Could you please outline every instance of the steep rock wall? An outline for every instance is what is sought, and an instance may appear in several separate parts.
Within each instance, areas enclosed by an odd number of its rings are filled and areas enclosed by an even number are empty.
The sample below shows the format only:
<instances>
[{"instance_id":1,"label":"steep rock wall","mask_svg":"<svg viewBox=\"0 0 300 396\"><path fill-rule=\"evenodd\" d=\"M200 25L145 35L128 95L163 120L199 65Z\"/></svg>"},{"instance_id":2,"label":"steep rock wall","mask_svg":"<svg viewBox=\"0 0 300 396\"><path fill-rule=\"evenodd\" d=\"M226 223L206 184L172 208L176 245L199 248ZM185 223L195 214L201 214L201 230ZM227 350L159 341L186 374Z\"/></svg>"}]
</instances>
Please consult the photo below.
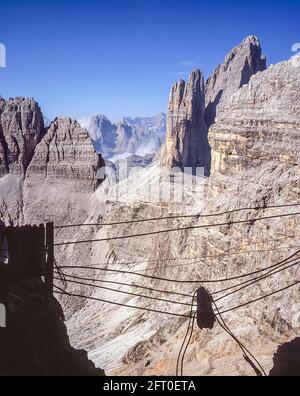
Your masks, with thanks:
<instances>
[{"instance_id":1,"label":"steep rock wall","mask_svg":"<svg viewBox=\"0 0 300 396\"><path fill-rule=\"evenodd\" d=\"M258 72L266 69L266 58L262 56L262 50L258 38L254 36L248 36L237 46L230 51L226 56L223 64L219 65L205 83L205 100L206 104L205 119L208 129L215 121L215 119L224 107L232 94L236 92L241 86L248 83L252 75L256 74Z\"/></svg>"},{"instance_id":2,"label":"steep rock wall","mask_svg":"<svg viewBox=\"0 0 300 396\"><path fill-rule=\"evenodd\" d=\"M172 87L169 100L167 120L167 129L166 142L162 150L160 162L162 165L170 168L175 167L204 167L208 171L210 152L207 139L207 129L204 120L204 110L205 106L204 91L204 81L203 76L199 70L196 70L190 74L188 82L181 80Z\"/></svg>"}]
</instances>

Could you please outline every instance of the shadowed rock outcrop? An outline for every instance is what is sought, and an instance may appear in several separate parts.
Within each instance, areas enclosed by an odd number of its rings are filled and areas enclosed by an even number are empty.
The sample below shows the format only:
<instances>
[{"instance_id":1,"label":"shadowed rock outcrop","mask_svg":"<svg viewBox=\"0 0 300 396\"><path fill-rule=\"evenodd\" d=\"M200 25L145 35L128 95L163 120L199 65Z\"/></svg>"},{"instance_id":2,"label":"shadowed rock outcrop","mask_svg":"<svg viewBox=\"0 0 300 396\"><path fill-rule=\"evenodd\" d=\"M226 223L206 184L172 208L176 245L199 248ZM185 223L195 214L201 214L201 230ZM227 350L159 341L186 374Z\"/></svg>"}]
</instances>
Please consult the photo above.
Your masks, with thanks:
<instances>
[{"instance_id":1,"label":"shadowed rock outcrop","mask_svg":"<svg viewBox=\"0 0 300 396\"><path fill-rule=\"evenodd\" d=\"M94 364L89 360L85 351L76 349L71 347L65 324L63 323L64 317L61 306L54 297L49 299L46 295L44 283L38 278L15 281L6 287L7 291L7 299L6 303L7 313L7 323L6 328L0 328L0 375L16 376L20 375L41 376L39 375L54 376L68 375L73 376L104 376L104 371L96 368ZM1 289L0 298L4 287L0 276L0 285Z\"/></svg>"},{"instance_id":2,"label":"shadowed rock outcrop","mask_svg":"<svg viewBox=\"0 0 300 396\"><path fill-rule=\"evenodd\" d=\"M262 52L259 40L254 36L248 36L236 47L229 52L225 58L224 63L216 68L212 75L207 81L205 85L205 99L206 103L205 120L208 128L215 122L215 118L222 110L232 94L238 90L243 85L248 83L252 75L256 74L258 71L262 71L266 69L266 61L265 57L262 57Z\"/></svg>"},{"instance_id":3,"label":"shadowed rock outcrop","mask_svg":"<svg viewBox=\"0 0 300 396\"><path fill-rule=\"evenodd\" d=\"M279 346L275 354L273 359L274 365L270 371L269 376L300 376L300 338L298 337L291 341L283 344Z\"/></svg>"},{"instance_id":4,"label":"shadowed rock outcrop","mask_svg":"<svg viewBox=\"0 0 300 396\"><path fill-rule=\"evenodd\" d=\"M205 106L204 91L204 81L202 73L197 69L190 74L188 82L181 80L172 86L169 100L167 120L167 128L166 143L162 149L160 161L162 165L170 168L175 167L204 167L208 171L210 152L207 139L207 130L204 119L204 110Z\"/></svg>"}]
</instances>

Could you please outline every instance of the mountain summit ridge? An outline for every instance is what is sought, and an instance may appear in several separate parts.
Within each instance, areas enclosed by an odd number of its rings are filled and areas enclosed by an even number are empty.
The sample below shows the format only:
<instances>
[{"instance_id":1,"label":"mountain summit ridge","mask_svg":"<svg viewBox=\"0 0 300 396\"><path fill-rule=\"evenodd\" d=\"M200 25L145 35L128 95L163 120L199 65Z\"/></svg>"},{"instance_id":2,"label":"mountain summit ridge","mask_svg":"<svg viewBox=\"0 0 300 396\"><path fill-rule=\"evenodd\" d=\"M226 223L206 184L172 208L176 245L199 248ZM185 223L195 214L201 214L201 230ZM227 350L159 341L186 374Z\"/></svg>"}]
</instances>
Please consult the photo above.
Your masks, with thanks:
<instances>
[{"instance_id":1,"label":"mountain summit ridge","mask_svg":"<svg viewBox=\"0 0 300 396\"><path fill-rule=\"evenodd\" d=\"M155 154L160 147L165 137L166 127L166 117L164 113L160 113L156 116L150 117L124 117L119 121L115 123L110 121L105 115L101 114L82 118L78 120L82 127L86 128L92 138L94 145L96 151L101 153L105 159L110 159L123 154L128 156L134 154L142 156L149 154Z\"/></svg>"}]
</instances>

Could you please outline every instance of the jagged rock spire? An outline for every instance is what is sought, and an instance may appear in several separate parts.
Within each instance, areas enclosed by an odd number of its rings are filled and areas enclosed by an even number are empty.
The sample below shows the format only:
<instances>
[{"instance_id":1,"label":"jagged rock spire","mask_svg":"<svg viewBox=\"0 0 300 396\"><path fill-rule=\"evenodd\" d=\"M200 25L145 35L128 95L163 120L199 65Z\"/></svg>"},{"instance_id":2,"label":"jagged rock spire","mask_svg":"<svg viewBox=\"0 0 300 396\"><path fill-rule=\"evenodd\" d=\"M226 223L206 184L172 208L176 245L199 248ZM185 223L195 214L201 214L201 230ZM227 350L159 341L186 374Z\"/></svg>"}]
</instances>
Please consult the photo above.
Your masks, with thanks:
<instances>
[{"instance_id":1,"label":"jagged rock spire","mask_svg":"<svg viewBox=\"0 0 300 396\"><path fill-rule=\"evenodd\" d=\"M86 130L80 126L78 122L67 117L59 117L53 121L47 131L46 135L36 148L33 158L28 168L26 180L29 184L33 181L44 182L61 182L65 181L73 184L76 191L76 185L79 191L85 192L93 191L97 185L96 174L98 168L104 164L102 157L94 151L92 142Z\"/></svg>"},{"instance_id":2,"label":"jagged rock spire","mask_svg":"<svg viewBox=\"0 0 300 396\"><path fill-rule=\"evenodd\" d=\"M266 69L266 58L262 55L262 51L259 39L254 36L248 36L237 46L230 51L225 58L224 63L220 65L216 68L211 76L207 81L205 85L205 97L206 103L205 120L208 128L214 123L216 117L224 107L225 103L229 100L230 96L236 92L241 86L248 83L252 75L256 74L258 72Z\"/></svg>"},{"instance_id":3,"label":"jagged rock spire","mask_svg":"<svg viewBox=\"0 0 300 396\"><path fill-rule=\"evenodd\" d=\"M45 133L43 117L41 110L37 102L30 98L16 97L18 98L11 98L6 101L0 97L0 177L8 173L24 175L31 160L36 146L41 140Z\"/></svg>"},{"instance_id":4,"label":"jagged rock spire","mask_svg":"<svg viewBox=\"0 0 300 396\"><path fill-rule=\"evenodd\" d=\"M208 169L209 163L209 147L207 139L207 130L204 119L205 102L204 93L204 79L202 73L197 69L191 73L187 83L181 79L173 85L170 93L167 120L167 129L166 142L162 150L161 157L161 165L168 167L191 167L202 166Z\"/></svg>"}]
</instances>

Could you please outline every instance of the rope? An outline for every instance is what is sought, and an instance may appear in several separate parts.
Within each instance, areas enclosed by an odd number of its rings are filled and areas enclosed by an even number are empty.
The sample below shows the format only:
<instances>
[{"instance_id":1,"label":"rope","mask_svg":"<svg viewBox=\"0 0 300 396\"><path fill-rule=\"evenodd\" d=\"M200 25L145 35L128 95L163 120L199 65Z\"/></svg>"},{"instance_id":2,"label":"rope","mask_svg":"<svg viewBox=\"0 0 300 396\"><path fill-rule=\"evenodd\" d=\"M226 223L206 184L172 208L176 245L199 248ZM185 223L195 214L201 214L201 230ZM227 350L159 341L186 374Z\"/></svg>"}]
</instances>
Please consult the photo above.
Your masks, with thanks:
<instances>
[{"instance_id":1,"label":"rope","mask_svg":"<svg viewBox=\"0 0 300 396\"><path fill-rule=\"evenodd\" d=\"M177 358L176 367L176 376L178 376L179 370L179 362L181 354L182 351L188 335L192 319L193 315L193 308L195 296L197 292L197 290L193 293L192 300L190 306L190 312L188 325L186 333L183 341Z\"/></svg>"},{"instance_id":2,"label":"rope","mask_svg":"<svg viewBox=\"0 0 300 396\"><path fill-rule=\"evenodd\" d=\"M238 339L232 332L222 317L222 316L213 298L211 298L212 302L215 307L216 310L219 317L219 319L216 315L216 319L218 323L223 329L228 334L236 341L238 345L241 349L244 355L245 360L249 363L254 370L258 376L262 376L262 373L266 376L266 374L263 368L256 358L255 357ZM262 371L262 372L256 367L254 363L251 359L252 358L253 359ZM247 355L247 354L251 356L247 356Z\"/></svg>"},{"instance_id":3,"label":"rope","mask_svg":"<svg viewBox=\"0 0 300 396\"><path fill-rule=\"evenodd\" d=\"M182 355L181 362L181 376L183 376L183 372L184 360L187 349L190 343L194 328L195 318L197 314L197 312L195 312L193 316L191 328L190 335L184 350Z\"/></svg>"},{"instance_id":4,"label":"rope","mask_svg":"<svg viewBox=\"0 0 300 396\"><path fill-rule=\"evenodd\" d=\"M91 226L107 226L127 224L138 223L142 222L155 221L165 220L169 219L192 218L201 218L219 216L230 214L242 211L253 210L257 211L263 209L263 210L267 209L282 208L289 207L300 206L300 203L295 203L293 204L287 204L264 206L260 206L239 208L222 212L207 214L182 215L173 215L161 217L157 217L141 219L121 221L117 222L95 223L86 223L65 225L55 226L54 229L61 229L74 227Z\"/></svg>"},{"instance_id":5,"label":"rope","mask_svg":"<svg viewBox=\"0 0 300 396\"><path fill-rule=\"evenodd\" d=\"M164 299L165 298L153 297L144 295L132 292L125 291L111 288L103 286L95 285L88 283L81 282L69 280L67 282L80 285L89 286L104 290L112 291L114 292L128 295L138 297L155 300L157 301L161 301L169 303L187 306L190 306L190 304L172 300ZM58 278L54 277L54 280L60 280L60 278Z\"/></svg>"},{"instance_id":6,"label":"rope","mask_svg":"<svg viewBox=\"0 0 300 396\"><path fill-rule=\"evenodd\" d=\"M299 284L300 284L300 280L299 280L285 287L276 290L263 296L261 296L253 300L251 300L249 301L223 311L219 314L222 314L227 313L238 309L242 307L246 306L271 296L281 292Z\"/></svg>"},{"instance_id":7,"label":"rope","mask_svg":"<svg viewBox=\"0 0 300 396\"><path fill-rule=\"evenodd\" d=\"M265 252L277 250L282 250L299 247L294 245L275 249L257 249L242 251L233 249L217 254L199 257L169 257L162 259L147 259L138 261L116 262L108 263L111 265L125 265L123 266L136 265L146 263L157 263L169 261L191 261L187 263L169 266L165 266L162 268L171 268L184 266L189 265L194 263L198 263L199 260L204 261L221 257L234 255L245 254L253 252ZM264 244L270 242L276 242L288 239L292 239L300 236L300 234L296 234L292 235L286 235L279 238L265 239L266 240L256 241L251 243L243 244L243 248L247 246L258 245ZM104 265L109 264L106 262L99 262L98 265ZM156 269L158 267L153 267L146 270ZM235 249L241 249L241 246L240 246Z\"/></svg>"},{"instance_id":8,"label":"rope","mask_svg":"<svg viewBox=\"0 0 300 396\"><path fill-rule=\"evenodd\" d=\"M58 243L54 243L53 246L65 246L65 245L89 243L108 241L115 240L127 239L145 236L156 235L158 234L174 232L186 230L206 228L225 226L236 224L251 223L258 221L269 219L287 217L292 216L296 216L300 215L300 212L293 213L283 214L279 215L265 216L258 218L247 219L227 222L204 225L198 225L182 227L176 227L178 228L160 230L149 232L128 235L111 237L95 239L84 240L64 242Z\"/></svg>"},{"instance_id":9,"label":"rope","mask_svg":"<svg viewBox=\"0 0 300 396\"><path fill-rule=\"evenodd\" d=\"M98 298L94 297L86 296L80 294L70 293L54 284L53 286L59 290L61 291L54 291L54 293L59 294L66 295L74 297L82 298L111 304L124 307L136 309L144 311L153 312L161 314L164 314L172 316L181 317L185 317L189 318L189 315L174 313L153 309L152 308L140 307L132 305L120 303L108 300Z\"/></svg>"},{"instance_id":10,"label":"rope","mask_svg":"<svg viewBox=\"0 0 300 396\"><path fill-rule=\"evenodd\" d=\"M73 275L69 275L65 274L66 277L80 280L96 282L102 283L115 284L125 286L134 287L156 292L169 294L176 295L183 297L192 297L192 295L188 294L180 293L178 292L165 290L148 287L140 285L132 284L128 283L124 283L116 281L107 280L101 279L95 279L77 276Z\"/></svg>"},{"instance_id":11,"label":"rope","mask_svg":"<svg viewBox=\"0 0 300 396\"><path fill-rule=\"evenodd\" d=\"M247 283L246 285L239 288L235 290L220 297L215 300L216 302L225 298L235 293L244 289L253 284L255 284L259 282L259 281L274 275L277 273L278 273L294 266L300 264L300 261L296 262L287 266L276 271L270 271L266 274L262 276L255 278L249 283L248 284L249 280L241 283L231 287L233 288L237 287L240 285ZM214 294L218 293L219 292L215 292ZM295 260L299 259L297 258L298 259L293 259Z\"/></svg>"},{"instance_id":12,"label":"rope","mask_svg":"<svg viewBox=\"0 0 300 396\"><path fill-rule=\"evenodd\" d=\"M264 268L257 270L244 274L225 278L221 279L208 279L202 280L204 279L192 280L184 280L165 278L152 275L147 275L132 271L120 270L115 269L105 268L90 266L60 266L60 268L79 269L85 269L102 271L107 272L112 272L140 276L145 278L152 279L169 282L180 283L217 283L229 281L238 279L250 276L258 273L263 272L269 269L274 268L285 262L289 260L300 252L300 249L288 257L274 264Z\"/></svg>"}]
</instances>

